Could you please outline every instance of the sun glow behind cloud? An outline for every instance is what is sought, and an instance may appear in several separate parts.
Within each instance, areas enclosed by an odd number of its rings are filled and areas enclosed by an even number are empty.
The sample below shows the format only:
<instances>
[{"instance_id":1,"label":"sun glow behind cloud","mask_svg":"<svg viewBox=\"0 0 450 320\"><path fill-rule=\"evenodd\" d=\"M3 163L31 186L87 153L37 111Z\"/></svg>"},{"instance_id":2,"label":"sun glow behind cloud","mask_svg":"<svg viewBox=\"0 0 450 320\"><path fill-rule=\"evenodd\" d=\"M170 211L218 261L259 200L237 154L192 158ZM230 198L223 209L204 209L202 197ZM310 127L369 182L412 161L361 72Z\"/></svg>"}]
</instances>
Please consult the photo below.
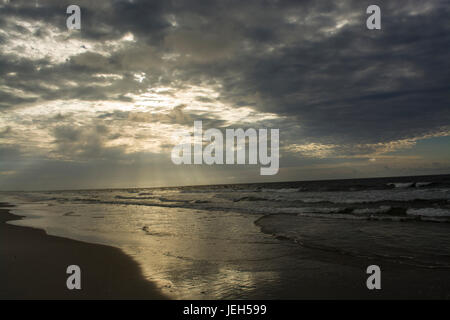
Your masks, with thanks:
<instances>
[{"instance_id":1,"label":"sun glow behind cloud","mask_svg":"<svg viewBox=\"0 0 450 320\"><path fill-rule=\"evenodd\" d=\"M140 94L125 94L131 101L97 101L93 102L80 100L57 100L43 103L39 102L14 109L0 119L0 127L14 124L15 134L9 136L9 143L22 146L31 151L35 149L50 156L65 159L64 155L59 154L55 144L54 129L65 126L84 130L101 125L108 129L105 133L110 137L104 143L104 147L121 147L127 153L146 152L159 153L168 152L167 146L178 144L181 133L191 132L194 119L201 118L217 121L226 126L230 126L267 120L278 119L276 114L258 112L249 107L235 108L217 100L219 93L210 87L190 86L183 89L164 87L151 88ZM104 79L115 79L117 75L98 74L97 76Z\"/></svg>"}]
</instances>

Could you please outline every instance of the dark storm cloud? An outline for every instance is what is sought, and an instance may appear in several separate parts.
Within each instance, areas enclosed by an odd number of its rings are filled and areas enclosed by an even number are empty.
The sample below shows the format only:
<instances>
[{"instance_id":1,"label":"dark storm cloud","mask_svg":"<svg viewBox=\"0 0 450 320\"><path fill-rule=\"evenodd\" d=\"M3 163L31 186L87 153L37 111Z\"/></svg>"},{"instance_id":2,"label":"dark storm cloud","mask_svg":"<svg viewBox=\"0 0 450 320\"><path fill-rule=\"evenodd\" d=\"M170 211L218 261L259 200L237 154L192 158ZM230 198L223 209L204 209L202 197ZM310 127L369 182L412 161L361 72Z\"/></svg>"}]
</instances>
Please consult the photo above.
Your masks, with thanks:
<instances>
[{"instance_id":1,"label":"dark storm cloud","mask_svg":"<svg viewBox=\"0 0 450 320\"><path fill-rule=\"evenodd\" d=\"M192 66L192 72L207 73L211 76L219 77L224 83L222 97L235 103L251 105L260 110L297 118L302 127L298 135L304 139L328 142L369 142L386 141L424 134L432 129L450 124L449 104L450 100L450 63L448 47L450 40L450 26L447 18L450 5L431 0L428 12L411 15L415 8L421 8L419 2L384 2L380 4L383 13L382 32L365 30L365 9L368 5L364 2L346 2L347 15L359 14L358 24L344 26L334 34L327 35L312 33L313 37L309 39L297 29L299 40L268 53L237 54L232 61L220 61L216 66L204 65ZM317 19L312 18L312 24L318 28L333 25L339 10L327 16L311 7L305 6L305 11L300 11L299 21L319 15ZM278 40L271 37L262 40L273 46L282 44L287 34L278 33ZM271 28L283 30L283 23L279 21ZM276 7L273 15L281 17L283 11ZM249 15L249 23L255 20L258 12ZM256 42L261 42L262 37L256 37ZM309 26L304 31L308 33ZM254 99L256 93L259 99Z\"/></svg>"},{"instance_id":2,"label":"dark storm cloud","mask_svg":"<svg viewBox=\"0 0 450 320\"><path fill-rule=\"evenodd\" d=\"M171 26L165 17L166 9L166 2L170 4L170 1L131 1L125 0L101 1L79 0L75 4L82 8L83 27L83 32L78 35L82 38L99 40L116 39L122 37L125 33L130 31L149 39L153 38L158 39L157 35ZM36 2L27 0L13 0L4 6L0 15L2 17L8 17L13 16L29 20L34 20L45 21L60 29L62 31L66 31L66 9L70 4L57 0L45 0ZM46 30L40 30L35 36L40 36ZM5 19L0 19L3 28L6 24ZM14 28L21 28L17 24ZM26 28L22 28L22 31L26 32Z\"/></svg>"}]
</instances>

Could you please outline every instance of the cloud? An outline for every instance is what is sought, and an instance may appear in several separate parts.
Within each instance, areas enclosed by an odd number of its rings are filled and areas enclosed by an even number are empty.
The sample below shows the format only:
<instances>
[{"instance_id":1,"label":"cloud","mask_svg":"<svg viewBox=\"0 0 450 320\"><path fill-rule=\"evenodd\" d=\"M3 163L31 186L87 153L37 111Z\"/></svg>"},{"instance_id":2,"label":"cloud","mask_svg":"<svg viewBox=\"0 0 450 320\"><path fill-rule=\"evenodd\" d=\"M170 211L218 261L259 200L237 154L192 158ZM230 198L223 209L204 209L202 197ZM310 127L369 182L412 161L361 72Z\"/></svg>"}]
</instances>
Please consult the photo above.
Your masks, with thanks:
<instances>
[{"instance_id":1,"label":"cloud","mask_svg":"<svg viewBox=\"0 0 450 320\"><path fill-rule=\"evenodd\" d=\"M118 135L109 135L109 130L106 126L99 124L87 127L58 126L54 129L53 134L55 138L53 142L56 147L55 153L54 151L55 158L60 158L63 160L93 160L98 159L115 160L120 160L121 157L125 152L124 148L119 146L113 147L107 146L106 143L109 140L113 140L119 137Z\"/></svg>"},{"instance_id":2,"label":"cloud","mask_svg":"<svg viewBox=\"0 0 450 320\"><path fill-rule=\"evenodd\" d=\"M5 127L7 128L0 129L0 138L6 137L6 136L12 132L12 130L10 126Z\"/></svg>"},{"instance_id":3,"label":"cloud","mask_svg":"<svg viewBox=\"0 0 450 320\"><path fill-rule=\"evenodd\" d=\"M365 28L367 1L255 1L155 1L77 1L82 10L82 30L67 31L65 21L65 4L57 0L35 2L16 0L2 6L0 14L0 136L7 146L18 145L19 153L11 151L9 157L33 159L43 157L50 161L85 161L94 166L100 161L129 161L131 155L149 151L163 155L176 140L172 136L176 130L191 128L194 120L202 120L205 127L267 127L280 129L283 157L293 162L304 156L306 161L333 159L335 163L348 159L379 159L399 150L414 149L419 141L448 134L450 93L450 54L448 48L450 41L450 5L444 1L378 1L382 11L382 31L370 31Z\"/></svg>"}]
</instances>

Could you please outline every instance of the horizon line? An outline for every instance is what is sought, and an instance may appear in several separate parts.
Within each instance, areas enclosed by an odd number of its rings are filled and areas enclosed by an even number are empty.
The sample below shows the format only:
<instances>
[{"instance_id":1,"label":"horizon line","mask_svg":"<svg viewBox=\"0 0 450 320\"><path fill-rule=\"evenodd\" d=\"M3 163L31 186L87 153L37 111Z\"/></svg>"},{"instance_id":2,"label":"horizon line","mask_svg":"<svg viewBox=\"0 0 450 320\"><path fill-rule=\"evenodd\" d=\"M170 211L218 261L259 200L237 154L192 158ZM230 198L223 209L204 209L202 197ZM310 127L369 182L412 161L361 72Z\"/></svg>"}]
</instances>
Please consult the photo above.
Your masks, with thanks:
<instances>
[{"instance_id":1,"label":"horizon line","mask_svg":"<svg viewBox=\"0 0 450 320\"><path fill-rule=\"evenodd\" d=\"M281 181L261 182L228 183L206 184L182 185L163 186L147 187L116 187L110 188L106 187L98 188L87 188L65 189L57 189L25 190L0 190L0 192L44 192L67 191L84 191L107 190L112 190L135 189L150 189L173 188L178 188L210 186L217 186L238 185L261 184L291 183L294 182L323 182L328 181L351 180L367 180L371 179L402 178L408 178L440 176L445 176L450 175L450 173L446 173L444 174L414 175L386 176L377 177L371 176L372 177L354 178L341 178L325 179L288 180Z\"/></svg>"}]
</instances>

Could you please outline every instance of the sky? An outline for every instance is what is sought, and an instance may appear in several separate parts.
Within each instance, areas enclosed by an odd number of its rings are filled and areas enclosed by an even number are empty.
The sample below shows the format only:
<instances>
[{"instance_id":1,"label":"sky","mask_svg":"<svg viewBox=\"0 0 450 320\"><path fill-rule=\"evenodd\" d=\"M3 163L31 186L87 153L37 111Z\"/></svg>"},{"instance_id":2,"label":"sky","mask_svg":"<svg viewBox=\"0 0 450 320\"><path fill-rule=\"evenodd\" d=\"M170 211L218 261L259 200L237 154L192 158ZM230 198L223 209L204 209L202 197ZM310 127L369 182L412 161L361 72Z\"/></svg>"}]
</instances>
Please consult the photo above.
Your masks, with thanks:
<instances>
[{"instance_id":1,"label":"sky","mask_svg":"<svg viewBox=\"0 0 450 320\"><path fill-rule=\"evenodd\" d=\"M362 0L328 1L235 0L171 1L118 0L112 1L0 0L0 190L13 190L147 187L160 186L419 175L450 173L450 2L445 0L366 1ZM171 150L179 141L179 132L192 131L195 120L202 120L204 128L276 128L280 130L280 170L275 176L260 176L259 165L174 165L170 159ZM68 30L66 9L71 3L81 7L81 30ZM376 3L381 9L381 30L368 30L366 7Z\"/></svg>"}]
</instances>

